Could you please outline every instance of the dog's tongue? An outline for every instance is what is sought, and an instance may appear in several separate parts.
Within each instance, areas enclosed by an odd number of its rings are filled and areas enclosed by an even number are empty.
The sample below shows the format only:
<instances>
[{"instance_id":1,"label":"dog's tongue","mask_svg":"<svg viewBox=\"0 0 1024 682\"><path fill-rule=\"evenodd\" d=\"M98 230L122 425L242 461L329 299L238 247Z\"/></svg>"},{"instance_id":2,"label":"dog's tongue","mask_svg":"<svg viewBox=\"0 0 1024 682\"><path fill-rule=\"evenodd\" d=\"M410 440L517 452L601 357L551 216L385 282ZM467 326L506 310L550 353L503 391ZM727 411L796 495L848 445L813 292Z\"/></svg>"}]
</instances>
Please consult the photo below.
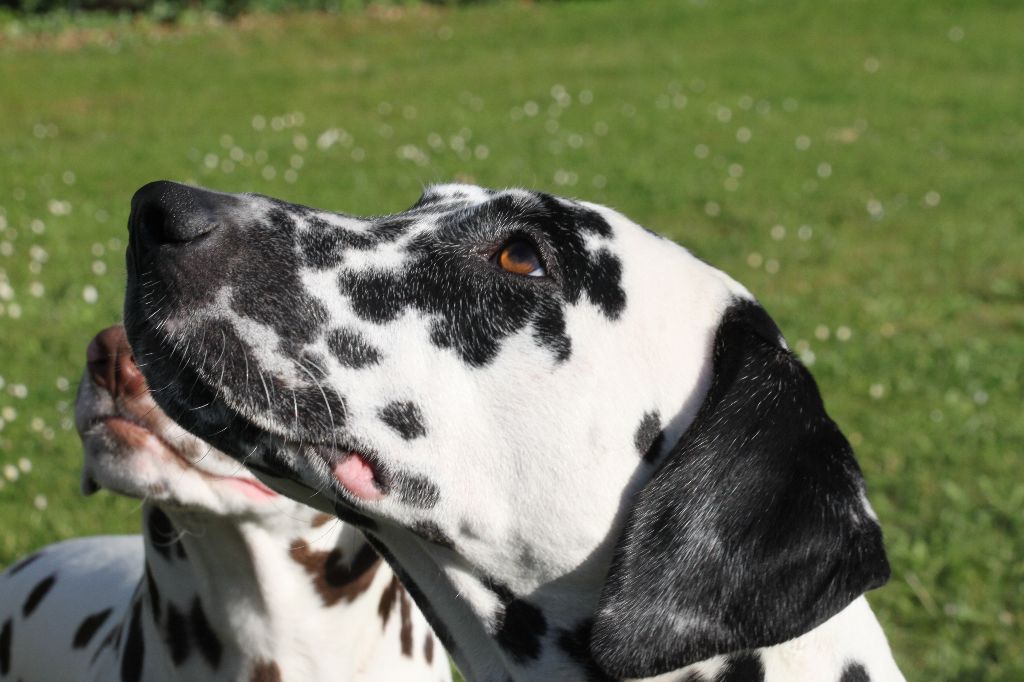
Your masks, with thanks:
<instances>
[{"instance_id":1,"label":"dog's tongue","mask_svg":"<svg viewBox=\"0 0 1024 682\"><path fill-rule=\"evenodd\" d=\"M373 469L363 456L356 452L350 452L334 465L334 474L336 478L347 490L360 499L371 501L382 498L383 494L377 486Z\"/></svg>"}]
</instances>

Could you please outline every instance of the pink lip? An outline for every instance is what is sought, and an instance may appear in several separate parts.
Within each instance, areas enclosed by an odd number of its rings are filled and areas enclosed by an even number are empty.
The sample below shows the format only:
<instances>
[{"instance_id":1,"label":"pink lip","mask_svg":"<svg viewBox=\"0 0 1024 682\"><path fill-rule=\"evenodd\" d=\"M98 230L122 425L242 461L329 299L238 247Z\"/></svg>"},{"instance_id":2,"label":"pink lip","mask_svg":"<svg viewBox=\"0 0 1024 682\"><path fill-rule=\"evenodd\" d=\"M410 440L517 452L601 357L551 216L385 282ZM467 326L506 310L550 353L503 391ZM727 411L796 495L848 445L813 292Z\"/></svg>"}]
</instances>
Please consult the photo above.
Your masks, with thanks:
<instances>
[{"instance_id":1,"label":"pink lip","mask_svg":"<svg viewBox=\"0 0 1024 682\"><path fill-rule=\"evenodd\" d=\"M210 476L221 481L237 489L243 494L251 499L261 501L277 497L277 494L261 482L257 480L236 478Z\"/></svg>"},{"instance_id":2,"label":"pink lip","mask_svg":"<svg viewBox=\"0 0 1024 682\"><path fill-rule=\"evenodd\" d=\"M256 500L264 500L277 497L277 493L256 479L220 476L204 471L185 457L175 448L158 435L144 426L120 415L113 415L96 419L95 422L102 422L113 435L131 447L141 449L159 449L173 456L187 467L209 479L226 483L251 499Z\"/></svg>"},{"instance_id":3,"label":"pink lip","mask_svg":"<svg viewBox=\"0 0 1024 682\"><path fill-rule=\"evenodd\" d=\"M333 465L333 473L337 481L356 498L367 501L374 501L383 498L384 494L379 487L376 475L370 463L360 453L352 451L344 455L339 461Z\"/></svg>"}]
</instances>

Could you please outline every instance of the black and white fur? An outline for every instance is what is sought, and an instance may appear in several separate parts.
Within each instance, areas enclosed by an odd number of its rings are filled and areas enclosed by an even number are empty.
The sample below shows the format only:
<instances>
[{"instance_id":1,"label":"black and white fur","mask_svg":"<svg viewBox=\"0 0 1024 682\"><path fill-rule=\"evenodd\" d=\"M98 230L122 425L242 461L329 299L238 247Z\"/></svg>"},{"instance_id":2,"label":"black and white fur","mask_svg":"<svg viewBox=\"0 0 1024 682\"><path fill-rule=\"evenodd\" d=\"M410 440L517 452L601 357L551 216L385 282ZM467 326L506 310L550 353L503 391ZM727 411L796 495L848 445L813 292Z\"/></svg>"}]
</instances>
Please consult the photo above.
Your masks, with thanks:
<instances>
[{"instance_id":1,"label":"black and white fur","mask_svg":"<svg viewBox=\"0 0 1024 682\"><path fill-rule=\"evenodd\" d=\"M890 575L880 532L849 444L825 412L816 385L752 294L725 274L609 208L519 189L495 191L464 185L433 186L408 212L366 219L317 210L255 195L229 195L163 182L146 185L133 198L126 319L129 337L163 406L177 421L242 461L272 486L300 499L316 490L322 508L358 525L395 568L469 680L599 680L645 678L697 681L902 680L863 593L884 583ZM511 243L527 244L541 264L527 276L502 268L500 256Z\"/></svg>"},{"instance_id":2,"label":"black and white fur","mask_svg":"<svg viewBox=\"0 0 1024 682\"><path fill-rule=\"evenodd\" d=\"M0 680L31 682L119 682L189 680L249 682L324 681L393 682L397 680L448 682L451 678L447 656L395 577L355 528L271 492L235 462L171 422L153 403L119 328L111 328L96 337L78 396L77 421L85 449L83 488L90 493L101 487L142 500L143 535L78 538L51 545L11 566L0 579Z\"/></svg>"}]
</instances>

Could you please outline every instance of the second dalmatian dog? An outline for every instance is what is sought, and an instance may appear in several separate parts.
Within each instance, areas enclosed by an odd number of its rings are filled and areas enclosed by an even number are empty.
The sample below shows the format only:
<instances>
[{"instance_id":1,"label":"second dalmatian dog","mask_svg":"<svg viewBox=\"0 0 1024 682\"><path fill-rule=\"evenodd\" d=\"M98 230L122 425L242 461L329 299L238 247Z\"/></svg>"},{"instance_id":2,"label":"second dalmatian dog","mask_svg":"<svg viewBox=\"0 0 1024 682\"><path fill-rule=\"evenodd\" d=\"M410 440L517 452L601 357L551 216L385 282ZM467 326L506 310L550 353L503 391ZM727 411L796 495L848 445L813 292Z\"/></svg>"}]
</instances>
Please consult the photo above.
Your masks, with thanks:
<instances>
[{"instance_id":1,"label":"second dalmatian dog","mask_svg":"<svg viewBox=\"0 0 1024 682\"><path fill-rule=\"evenodd\" d=\"M691 682L854 682L903 680L864 594L890 577L880 528L850 446L825 410L815 382L756 299L734 279L609 208L520 189L494 191L465 185L434 186L410 210L376 219L337 214L254 195L232 195L160 181L141 188L132 201L125 320L130 341L163 408L186 428L214 442L281 492L314 502L361 527L397 571L468 679L485 682L652 678Z\"/></svg>"},{"instance_id":2,"label":"second dalmatian dog","mask_svg":"<svg viewBox=\"0 0 1024 682\"><path fill-rule=\"evenodd\" d=\"M397 682L448 682L451 678L446 654L390 570L354 528L273 493L232 460L180 429L155 406L120 326L101 332L89 347L89 365L79 392L76 417L86 453L82 487L89 493L101 487L143 500L144 535L83 538L52 545L10 567L0 578L0 680L31 682L159 682L181 680L249 682Z\"/></svg>"}]
</instances>

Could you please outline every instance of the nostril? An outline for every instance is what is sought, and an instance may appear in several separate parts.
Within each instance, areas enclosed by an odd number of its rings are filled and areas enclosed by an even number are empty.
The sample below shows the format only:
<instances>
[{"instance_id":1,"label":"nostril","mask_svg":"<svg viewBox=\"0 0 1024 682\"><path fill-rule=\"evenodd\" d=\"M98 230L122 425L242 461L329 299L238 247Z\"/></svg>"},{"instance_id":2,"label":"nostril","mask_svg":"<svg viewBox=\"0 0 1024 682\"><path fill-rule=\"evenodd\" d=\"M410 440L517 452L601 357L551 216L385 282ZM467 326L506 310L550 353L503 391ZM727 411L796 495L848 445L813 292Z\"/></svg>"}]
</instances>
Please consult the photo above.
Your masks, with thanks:
<instances>
[{"instance_id":1,"label":"nostril","mask_svg":"<svg viewBox=\"0 0 1024 682\"><path fill-rule=\"evenodd\" d=\"M87 365L91 366L99 363L105 360L106 356L101 347L99 336L95 336L88 345L86 353Z\"/></svg>"},{"instance_id":2,"label":"nostril","mask_svg":"<svg viewBox=\"0 0 1024 682\"><path fill-rule=\"evenodd\" d=\"M103 331L90 342L87 348L87 369L93 382L108 391L114 392L116 381L113 362L116 356L116 349L110 347L107 343Z\"/></svg>"},{"instance_id":3,"label":"nostril","mask_svg":"<svg viewBox=\"0 0 1024 682\"><path fill-rule=\"evenodd\" d=\"M141 207L139 219L140 223L140 227L153 237L158 243L165 243L179 240L168 237L165 227L165 220L166 216L164 210L160 205L153 203L145 204Z\"/></svg>"},{"instance_id":4,"label":"nostril","mask_svg":"<svg viewBox=\"0 0 1024 682\"><path fill-rule=\"evenodd\" d=\"M142 393L146 390L146 384L144 376L134 360L134 356L129 352L122 353L118 357L118 389L121 394L129 397L136 396Z\"/></svg>"}]
</instances>

